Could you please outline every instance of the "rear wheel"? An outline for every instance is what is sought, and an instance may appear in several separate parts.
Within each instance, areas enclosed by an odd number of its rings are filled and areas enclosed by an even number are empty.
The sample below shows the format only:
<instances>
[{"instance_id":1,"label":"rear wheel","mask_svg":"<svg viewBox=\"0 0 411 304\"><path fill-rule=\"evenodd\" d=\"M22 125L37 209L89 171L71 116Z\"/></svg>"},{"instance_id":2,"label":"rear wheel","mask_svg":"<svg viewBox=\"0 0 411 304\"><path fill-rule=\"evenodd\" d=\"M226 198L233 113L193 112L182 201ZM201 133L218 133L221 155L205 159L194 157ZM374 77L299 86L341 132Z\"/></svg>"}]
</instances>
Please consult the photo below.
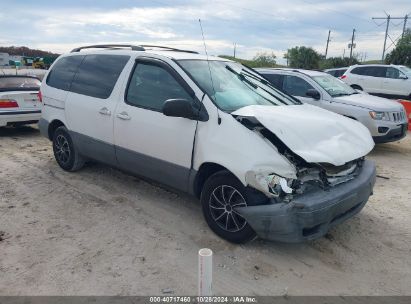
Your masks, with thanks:
<instances>
[{"instance_id":1,"label":"rear wheel","mask_svg":"<svg viewBox=\"0 0 411 304\"><path fill-rule=\"evenodd\" d=\"M247 207L246 194L245 188L237 178L227 171L221 171L212 175L206 182L202 190L201 197L202 208L205 219L210 228L219 236L233 243L244 243L254 238L256 235L254 231L244 218L236 210L236 208L243 207Z\"/></svg>"},{"instance_id":2,"label":"rear wheel","mask_svg":"<svg viewBox=\"0 0 411 304\"><path fill-rule=\"evenodd\" d=\"M53 137L53 151L55 158L57 162L61 168L67 171L75 171L80 169L84 166L85 160L78 152L74 145L66 127L62 126L55 130Z\"/></svg>"}]
</instances>

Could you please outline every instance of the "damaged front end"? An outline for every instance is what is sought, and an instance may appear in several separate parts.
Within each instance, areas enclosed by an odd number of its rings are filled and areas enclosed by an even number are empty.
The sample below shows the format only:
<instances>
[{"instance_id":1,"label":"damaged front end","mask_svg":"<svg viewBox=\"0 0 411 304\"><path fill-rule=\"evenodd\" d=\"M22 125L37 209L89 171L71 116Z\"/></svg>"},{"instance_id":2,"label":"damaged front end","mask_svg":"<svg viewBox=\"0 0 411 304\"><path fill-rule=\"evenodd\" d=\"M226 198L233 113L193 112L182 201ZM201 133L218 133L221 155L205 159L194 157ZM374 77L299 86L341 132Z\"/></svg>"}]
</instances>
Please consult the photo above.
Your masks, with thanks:
<instances>
[{"instance_id":1,"label":"damaged front end","mask_svg":"<svg viewBox=\"0 0 411 304\"><path fill-rule=\"evenodd\" d=\"M289 176L280 176L275 173L275 168L259 168L246 172L246 183L251 187L260 191L270 198L265 204L236 208L237 213L241 214L260 237L271 240L286 242L298 242L315 239L326 234L329 229L358 213L365 205L372 192L375 181L376 173L374 163L364 159L364 156L353 159L342 164L331 164L327 162L309 162L295 153L280 139L254 117L234 116L239 122L269 143L295 167L295 171Z\"/></svg>"},{"instance_id":2,"label":"damaged front end","mask_svg":"<svg viewBox=\"0 0 411 304\"><path fill-rule=\"evenodd\" d=\"M248 171L245 178L248 185L262 192L275 201L291 201L293 197L298 196L308 191L314 191L319 188L323 190L328 190L335 186L353 179L358 175L364 161L364 157L350 161L341 166L337 166L326 163L309 163L289 149L278 137L265 127L254 117L245 117L237 116L236 119L246 127L265 139L271 144L291 163L296 167L296 174L293 178L276 175L274 171L271 171L266 168L262 170Z\"/></svg>"}]
</instances>

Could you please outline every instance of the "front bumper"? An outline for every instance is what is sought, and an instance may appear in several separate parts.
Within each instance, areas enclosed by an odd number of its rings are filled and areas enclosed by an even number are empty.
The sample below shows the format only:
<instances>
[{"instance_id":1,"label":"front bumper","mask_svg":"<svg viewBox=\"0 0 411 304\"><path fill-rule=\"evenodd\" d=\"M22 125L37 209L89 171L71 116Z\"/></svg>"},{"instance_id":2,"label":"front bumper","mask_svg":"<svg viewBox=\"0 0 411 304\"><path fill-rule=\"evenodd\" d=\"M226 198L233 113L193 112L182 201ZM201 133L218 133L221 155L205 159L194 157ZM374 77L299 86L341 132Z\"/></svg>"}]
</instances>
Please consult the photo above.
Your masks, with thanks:
<instances>
[{"instance_id":1,"label":"front bumper","mask_svg":"<svg viewBox=\"0 0 411 304\"><path fill-rule=\"evenodd\" d=\"M33 123L38 122L41 116L41 110L19 110L17 111L0 111L0 127L1 127L13 124Z\"/></svg>"},{"instance_id":2,"label":"front bumper","mask_svg":"<svg viewBox=\"0 0 411 304\"><path fill-rule=\"evenodd\" d=\"M385 134L380 136L373 136L374 142L377 143L385 143L399 140L405 137L407 133L408 129L408 123L403 123L405 124L398 125L398 127L390 130Z\"/></svg>"},{"instance_id":3,"label":"front bumper","mask_svg":"<svg viewBox=\"0 0 411 304\"><path fill-rule=\"evenodd\" d=\"M372 192L376 177L376 171L374 163L368 160L364 162L361 173L354 179L350 181L332 188L328 191L320 190L302 195L288 203L280 203L274 204L243 207L236 209L247 221L259 236L264 239L286 242L300 242L317 238L325 235L330 228L340 223L353 216L363 208Z\"/></svg>"}]
</instances>

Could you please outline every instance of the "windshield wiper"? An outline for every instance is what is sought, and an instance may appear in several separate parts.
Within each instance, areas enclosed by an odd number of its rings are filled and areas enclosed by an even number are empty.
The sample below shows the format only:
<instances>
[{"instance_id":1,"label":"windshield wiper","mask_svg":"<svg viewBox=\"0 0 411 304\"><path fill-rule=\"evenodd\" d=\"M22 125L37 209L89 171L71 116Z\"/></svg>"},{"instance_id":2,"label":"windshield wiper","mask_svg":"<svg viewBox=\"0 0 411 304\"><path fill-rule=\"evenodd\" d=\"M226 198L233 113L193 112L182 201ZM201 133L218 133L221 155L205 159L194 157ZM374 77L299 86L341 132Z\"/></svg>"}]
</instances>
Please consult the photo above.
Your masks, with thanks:
<instances>
[{"instance_id":1,"label":"windshield wiper","mask_svg":"<svg viewBox=\"0 0 411 304\"><path fill-rule=\"evenodd\" d=\"M226 69L238 76L240 80L244 82L247 85L251 86L255 89L259 88L260 87L256 84L247 79L243 74L237 72L232 68L230 66L226 65ZM262 98L266 100L270 103L273 104L273 102L267 98L256 91L255 93L259 95Z\"/></svg>"},{"instance_id":2,"label":"windshield wiper","mask_svg":"<svg viewBox=\"0 0 411 304\"><path fill-rule=\"evenodd\" d=\"M250 72L244 69L243 70L242 68L241 73L247 74L247 76L248 76L264 84L265 85L271 86L270 82L265 79L262 76L258 77Z\"/></svg>"},{"instance_id":3,"label":"windshield wiper","mask_svg":"<svg viewBox=\"0 0 411 304\"><path fill-rule=\"evenodd\" d=\"M338 94L334 94L333 97L348 96L353 94L345 93L336 93Z\"/></svg>"},{"instance_id":4,"label":"windshield wiper","mask_svg":"<svg viewBox=\"0 0 411 304\"><path fill-rule=\"evenodd\" d=\"M226 69L238 76L240 79L241 80L246 82L250 85L255 89L259 88L258 87L257 85L249 80L241 73L239 73L233 69L233 68L228 65L226 65Z\"/></svg>"},{"instance_id":5,"label":"windshield wiper","mask_svg":"<svg viewBox=\"0 0 411 304\"><path fill-rule=\"evenodd\" d=\"M273 86L269 80L268 80L262 75L256 71L254 69L243 64L246 67L261 77L258 77L250 72L244 69L241 70L241 72L252 78L257 81L263 84L276 90L279 90ZM286 98L290 98L298 104L302 104L302 102L296 98L292 96L285 96ZM276 96L274 95L265 89L261 87L259 87L275 98L281 102L283 102ZM281 93L278 95L286 95L282 92L280 91L277 93ZM286 104L288 103L284 103L284 102L282 103Z\"/></svg>"},{"instance_id":6,"label":"windshield wiper","mask_svg":"<svg viewBox=\"0 0 411 304\"><path fill-rule=\"evenodd\" d=\"M238 76L240 80L244 81L249 84L254 88L256 89L259 88L261 89L268 94L273 97L278 101L286 105L288 105L287 103L281 100L276 96L264 88L253 82L247 79L246 76L252 78L261 82L262 79L260 79L254 75L243 69L242 69L240 73L236 71L231 67L228 65L226 65L226 69ZM259 95L271 103L274 103L268 99L260 94ZM246 74L242 72L247 72L247 74Z\"/></svg>"}]
</instances>

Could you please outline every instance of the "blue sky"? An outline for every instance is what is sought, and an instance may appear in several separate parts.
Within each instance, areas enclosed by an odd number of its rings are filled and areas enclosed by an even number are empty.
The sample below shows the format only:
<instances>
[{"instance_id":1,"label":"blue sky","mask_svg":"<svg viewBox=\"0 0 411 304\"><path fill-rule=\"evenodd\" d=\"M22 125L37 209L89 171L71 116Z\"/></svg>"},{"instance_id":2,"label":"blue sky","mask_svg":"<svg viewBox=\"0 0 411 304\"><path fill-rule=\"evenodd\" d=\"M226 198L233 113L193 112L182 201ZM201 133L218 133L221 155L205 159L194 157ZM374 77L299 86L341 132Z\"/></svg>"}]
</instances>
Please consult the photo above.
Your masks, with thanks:
<instances>
[{"instance_id":1,"label":"blue sky","mask_svg":"<svg viewBox=\"0 0 411 304\"><path fill-rule=\"evenodd\" d=\"M368 59L380 59L382 51L385 25L380 19L376 23L370 19L374 16L385 16L385 12L400 17L411 12L411 0L366 0L334 1L311 0L265 1L228 0L224 1L180 0L173 1L161 0L143 0L139 1L123 0L107 0L93 1L87 0L55 1L47 0L26 1L18 0L10 1L0 0L0 45L23 45L62 53L80 45L100 43L133 43L160 44L195 50L203 52L200 29L198 19L202 20L207 46L210 54L233 54L233 43L237 44L237 57L252 58L257 52L274 52L281 64L283 54L288 48L300 45L310 46L324 54L328 30L332 30L329 51L329 56L342 56L351 37L352 29L356 27L356 48L354 52ZM394 41L402 32L402 24L399 19L391 22L390 35Z\"/></svg>"}]
</instances>

